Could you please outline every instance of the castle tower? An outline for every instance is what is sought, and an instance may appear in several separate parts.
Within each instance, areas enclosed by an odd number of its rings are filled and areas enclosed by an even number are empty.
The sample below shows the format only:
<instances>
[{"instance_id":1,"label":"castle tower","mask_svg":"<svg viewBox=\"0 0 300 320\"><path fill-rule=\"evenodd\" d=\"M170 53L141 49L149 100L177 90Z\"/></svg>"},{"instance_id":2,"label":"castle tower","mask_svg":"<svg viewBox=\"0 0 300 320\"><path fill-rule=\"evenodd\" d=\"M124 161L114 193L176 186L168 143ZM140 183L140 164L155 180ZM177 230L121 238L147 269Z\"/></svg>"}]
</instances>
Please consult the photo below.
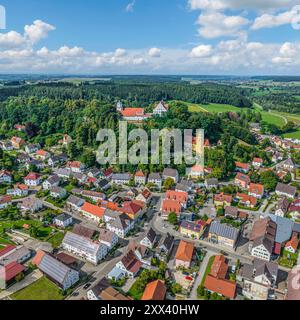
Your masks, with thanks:
<instances>
[{"instance_id":1,"label":"castle tower","mask_svg":"<svg viewBox=\"0 0 300 320\"><path fill-rule=\"evenodd\" d=\"M117 106L116 107L118 112L124 111L123 110L123 105L121 101L118 101Z\"/></svg>"}]
</instances>

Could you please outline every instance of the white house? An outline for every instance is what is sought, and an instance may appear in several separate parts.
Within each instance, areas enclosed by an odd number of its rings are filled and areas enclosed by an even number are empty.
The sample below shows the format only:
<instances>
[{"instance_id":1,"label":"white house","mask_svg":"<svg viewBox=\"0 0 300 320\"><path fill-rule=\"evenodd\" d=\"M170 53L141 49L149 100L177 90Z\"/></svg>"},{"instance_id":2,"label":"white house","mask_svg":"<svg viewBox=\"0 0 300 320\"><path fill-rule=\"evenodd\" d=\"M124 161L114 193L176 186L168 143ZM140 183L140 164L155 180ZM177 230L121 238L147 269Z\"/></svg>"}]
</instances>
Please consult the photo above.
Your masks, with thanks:
<instances>
[{"instance_id":1,"label":"white house","mask_svg":"<svg viewBox=\"0 0 300 320\"><path fill-rule=\"evenodd\" d=\"M258 238L258 240L256 244L255 241L251 249L251 254L252 256L266 261L270 261L271 259L272 252L273 246L268 240L269 239L263 238L261 242Z\"/></svg>"},{"instance_id":2,"label":"white house","mask_svg":"<svg viewBox=\"0 0 300 320\"><path fill-rule=\"evenodd\" d=\"M40 185L42 181L42 179L40 175L36 173L31 172L31 173L28 174L24 179L24 181L27 186L31 186L35 187Z\"/></svg>"},{"instance_id":3,"label":"white house","mask_svg":"<svg viewBox=\"0 0 300 320\"><path fill-rule=\"evenodd\" d=\"M96 243L89 239L70 232L67 232L62 243L62 248L67 251L77 256L90 262L95 265L105 258L108 252L108 247L103 244Z\"/></svg>"},{"instance_id":4,"label":"white house","mask_svg":"<svg viewBox=\"0 0 300 320\"><path fill-rule=\"evenodd\" d=\"M134 227L134 220L130 219L127 215L123 214L121 214L116 217L108 222L107 223L107 229L117 234L120 238L124 238Z\"/></svg>"},{"instance_id":5,"label":"white house","mask_svg":"<svg viewBox=\"0 0 300 320\"><path fill-rule=\"evenodd\" d=\"M54 224L59 227L62 228L66 228L71 225L73 224L73 217L70 215L64 213L60 215L55 217L54 220Z\"/></svg>"},{"instance_id":6,"label":"white house","mask_svg":"<svg viewBox=\"0 0 300 320\"><path fill-rule=\"evenodd\" d=\"M158 173L151 173L148 178L148 183L150 183L156 185L158 189L161 189L162 185L162 179L160 174Z\"/></svg>"},{"instance_id":7,"label":"white house","mask_svg":"<svg viewBox=\"0 0 300 320\"><path fill-rule=\"evenodd\" d=\"M16 197L24 197L28 195L28 186L24 184L16 184L13 189L11 189L7 190L7 195L13 196Z\"/></svg>"},{"instance_id":8,"label":"white house","mask_svg":"<svg viewBox=\"0 0 300 320\"><path fill-rule=\"evenodd\" d=\"M5 183L10 184L12 181L12 175L9 171L5 170L1 170L0 173L0 184Z\"/></svg>"},{"instance_id":9,"label":"white house","mask_svg":"<svg viewBox=\"0 0 300 320\"><path fill-rule=\"evenodd\" d=\"M121 260L116 264L116 267L121 270L125 273L127 277L132 278L133 278L137 275L141 268L142 264L137 258L132 250L129 251L129 252L125 254Z\"/></svg>"},{"instance_id":10,"label":"white house","mask_svg":"<svg viewBox=\"0 0 300 320\"><path fill-rule=\"evenodd\" d=\"M140 242L140 244L148 248L152 248L151 249L154 247L157 237L157 235L155 231L154 231L151 227L147 233L146 237L143 238Z\"/></svg>"},{"instance_id":11,"label":"white house","mask_svg":"<svg viewBox=\"0 0 300 320\"><path fill-rule=\"evenodd\" d=\"M124 185L129 183L131 179L131 175L127 173L122 173L118 174L113 174L112 177L112 183L118 185Z\"/></svg>"},{"instance_id":12,"label":"white house","mask_svg":"<svg viewBox=\"0 0 300 320\"><path fill-rule=\"evenodd\" d=\"M116 233L112 232L112 231L101 228L99 234L99 239L100 243L104 244L105 245L109 248L109 250L113 249L118 243L119 242L119 238Z\"/></svg>"},{"instance_id":13,"label":"white house","mask_svg":"<svg viewBox=\"0 0 300 320\"><path fill-rule=\"evenodd\" d=\"M53 175L51 176L43 182L43 189L48 190L52 189L51 188L59 186L60 182L60 177L57 175Z\"/></svg>"},{"instance_id":14,"label":"white house","mask_svg":"<svg viewBox=\"0 0 300 320\"><path fill-rule=\"evenodd\" d=\"M65 197L66 197L67 193L65 189L60 187L52 187L50 190L50 196L57 199L61 199Z\"/></svg>"},{"instance_id":15,"label":"white house","mask_svg":"<svg viewBox=\"0 0 300 320\"><path fill-rule=\"evenodd\" d=\"M169 107L168 105L163 102L165 101L161 101L154 109L153 111L153 115L161 116L166 113L168 112Z\"/></svg>"},{"instance_id":16,"label":"white house","mask_svg":"<svg viewBox=\"0 0 300 320\"><path fill-rule=\"evenodd\" d=\"M85 169L85 165L78 161L70 161L69 163L68 161L67 167L71 169L72 172L77 173L83 173L84 169Z\"/></svg>"},{"instance_id":17,"label":"white house","mask_svg":"<svg viewBox=\"0 0 300 320\"><path fill-rule=\"evenodd\" d=\"M7 195L0 197L0 209L4 209L11 205L12 204L12 200L11 196Z\"/></svg>"}]
</instances>

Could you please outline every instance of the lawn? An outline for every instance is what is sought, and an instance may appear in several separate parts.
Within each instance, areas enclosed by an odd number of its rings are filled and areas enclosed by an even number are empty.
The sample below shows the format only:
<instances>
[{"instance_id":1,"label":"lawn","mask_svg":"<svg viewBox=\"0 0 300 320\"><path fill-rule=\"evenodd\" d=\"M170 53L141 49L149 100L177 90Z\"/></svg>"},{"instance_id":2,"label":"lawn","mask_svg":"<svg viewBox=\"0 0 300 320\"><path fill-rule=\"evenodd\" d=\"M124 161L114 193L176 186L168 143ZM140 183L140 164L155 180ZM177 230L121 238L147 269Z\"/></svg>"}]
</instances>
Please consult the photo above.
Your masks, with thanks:
<instances>
[{"instance_id":1,"label":"lawn","mask_svg":"<svg viewBox=\"0 0 300 320\"><path fill-rule=\"evenodd\" d=\"M232 112L236 112L241 111L241 108L236 107L231 105L223 104L212 104L214 103L204 105L194 104L188 103L190 113L191 112L204 112L217 113Z\"/></svg>"},{"instance_id":2,"label":"lawn","mask_svg":"<svg viewBox=\"0 0 300 320\"><path fill-rule=\"evenodd\" d=\"M13 242L6 238L0 236L0 245L3 245L1 246L9 244L15 244Z\"/></svg>"},{"instance_id":3,"label":"lawn","mask_svg":"<svg viewBox=\"0 0 300 320\"><path fill-rule=\"evenodd\" d=\"M61 244L65 235L65 233L63 232L57 232L56 234L47 240L47 242L51 243L52 247L54 248L58 248Z\"/></svg>"},{"instance_id":4,"label":"lawn","mask_svg":"<svg viewBox=\"0 0 300 320\"><path fill-rule=\"evenodd\" d=\"M279 127L281 127L285 125L285 122L283 118L279 115L278 116L272 113L271 113L264 111L260 111L262 116L262 120L265 122L269 124L273 124Z\"/></svg>"},{"instance_id":5,"label":"lawn","mask_svg":"<svg viewBox=\"0 0 300 320\"><path fill-rule=\"evenodd\" d=\"M215 259L215 256L211 256L209 259L204 275L202 279L201 284L200 286L204 286L205 280L207 275L210 273L212 265Z\"/></svg>"},{"instance_id":6,"label":"lawn","mask_svg":"<svg viewBox=\"0 0 300 320\"><path fill-rule=\"evenodd\" d=\"M284 138L286 138L299 139L300 141L300 129L296 130L298 131L291 132L286 134L284 134Z\"/></svg>"},{"instance_id":7,"label":"lawn","mask_svg":"<svg viewBox=\"0 0 300 320\"><path fill-rule=\"evenodd\" d=\"M61 293L61 289L52 282L45 277L42 277L42 278L25 288L17 292L10 296L13 300L33 300L31 301L41 300L45 301L46 300L63 300L64 298L62 294Z\"/></svg>"},{"instance_id":8,"label":"lawn","mask_svg":"<svg viewBox=\"0 0 300 320\"><path fill-rule=\"evenodd\" d=\"M297 252L294 254L289 252L285 250L284 249L282 256L280 257L278 262L281 266L290 268L294 267L297 263L298 256L298 252Z\"/></svg>"}]
</instances>

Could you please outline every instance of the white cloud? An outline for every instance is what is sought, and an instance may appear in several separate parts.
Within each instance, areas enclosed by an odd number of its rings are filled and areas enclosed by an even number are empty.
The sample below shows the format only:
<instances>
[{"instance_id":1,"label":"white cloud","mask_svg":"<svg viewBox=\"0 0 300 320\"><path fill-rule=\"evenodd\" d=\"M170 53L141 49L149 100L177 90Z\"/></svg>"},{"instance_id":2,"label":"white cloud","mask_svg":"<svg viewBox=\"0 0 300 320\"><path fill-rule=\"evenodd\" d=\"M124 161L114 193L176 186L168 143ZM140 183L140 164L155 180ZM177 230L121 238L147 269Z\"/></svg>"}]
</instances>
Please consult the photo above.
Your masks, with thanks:
<instances>
[{"instance_id":1,"label":"white cloud","mask_svg":"<svg viewBox=\"0 0 300 320\"><path fill-rule=\"evenodd\" d=\"M127 53L125 49L119 48L117 50L116 48L115 55L117 57L124 57Z\"/></svg>"},{"instance_id":2,"label":"white cloud","mask_svg":"<svg viewBox=\"0 0 300 320\"><path fill-rule=\"evenodd\" d=\"M49 32L55 30L55 27L51 25L40 20L35 20L32 25L26 25L24 29L25 33L24 34L25 38L27 38L30 42L34 44L47 37Z\"/></svg>"},{"instance_id":3,"label":"white cloud","mask_svg":"<svg viewBox=\"0 0 300 320\"><path fill-rule=\"evenodd\" d=\"M148 54L150 57L159 58L161 55L161 49L157 48L153 47L155 48L151 48L148 52Z\"/></svg>"},{"instance_id":4,"label":"white cloud","mask_svg":"<svg viewBox=\"0 0 300 320\"><path fill-rule=\"evenodd\" d=\"M25 43L25 41L22 35L14 31L11 31L7 33L0 33L0 49L6 49L20 47L24 45Z\"/></svg>"},{"instance_id":5,"label":"white cloud","mask_svg":"<svg viewBox=\"0 0 300 320\"><path fill-rule=\"evenodd\" d=\"M249 24L249 20L241 16L227 16L222 13L209 11L210 12L205 12L201 14L198 18L197 23L200 27L198 30L199 35L205 38L215 38L223 36L231 37L240 36L242 33L242 28L248 24Z\"/></svg>"},{"instance_id":6,"label":"white cloud","mask_svg":"<svg viewBox=\"0 0 300 320\"><path fill-rule=\"evenodd\" d=\"M194 48L193 48L190 54L191 57L194 58L201 58L210 56L212 52L212 46L210 45L200 45Z\"/></svg>"},{"instance_id":7,"label":"white cloud","mask_svg":"<svg viewBox=\"0 0 300 320\"><path fill-rule=\"evenodd\" d=\"M125 11L129 13L129 12L133 12L134 11L135 1L135 0L131 2L126 6Z\"/></svg>"}]
</instances>

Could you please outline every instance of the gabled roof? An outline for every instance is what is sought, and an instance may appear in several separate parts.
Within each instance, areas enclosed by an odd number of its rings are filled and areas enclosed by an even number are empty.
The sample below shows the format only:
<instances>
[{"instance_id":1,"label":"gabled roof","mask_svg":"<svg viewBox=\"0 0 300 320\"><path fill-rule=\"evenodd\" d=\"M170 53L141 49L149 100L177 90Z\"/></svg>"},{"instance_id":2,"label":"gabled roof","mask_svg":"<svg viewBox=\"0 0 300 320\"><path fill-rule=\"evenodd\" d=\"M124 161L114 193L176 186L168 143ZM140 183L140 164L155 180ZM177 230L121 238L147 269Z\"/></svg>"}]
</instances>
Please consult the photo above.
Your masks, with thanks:
<instances>
[{"instance_id":1,"label":"gabled roof","mask_svg":"<svg viewBox=\"0 0 300 320\"><path fill-rule=\"evenodd\" d=\"M144 300L160 301L165 299L166 294L167 290L165 284L165 282L161 280L158 280L148 283L145 289L142 298L140 299L146 301Z\"/></svg>"},{"instance_id":2,"label":"gabled roof","mask_svg":"<svg viewBox=\"0 0 300 320\"><path fill-rule=\"evenodd\" d=\"M278 183L276 187L276 192L278 192L290 195L294 197L295 196L297 192L297 188L286 184L280 183Z\"/></svg>"},{"instance_id":3,"label":"gabled roof","mask_svg":"<svg viewBox=\"0 0 300 320\"><path fill-rule=\"evenodd\" d=\"M194 248L194 244L186 241L181 240L178 248L176 254L176 259L179 260L189 262L191 262L193 258Z\"/></svg>"},{"instance_id":4,"label":"gabled roof","mask_svg":"<svg viewBox=\"0 0 300 320\"><path fill-rule=\"evenodd\" d=\"M236 293L236 289L237 287L235 282L223 279L216 278L210 275L208 275L205 280L205 285L204 283L205 288L213 292L219 293L220 294L228 298L233 299L235 298Z\"/></svg>"},{"instance_id":5,"label":"gabled roof","mask_svg":"<svg viewBox=\"0 0 300 320\"><path fill-rule=\"evenodd\" d=\"M249 192L254 194L262 196L264 193L264 186L261 184L257 184L251 183L249 187Z\"/></svg>"},{"instance_id":6,"label":"gabled roof","mask_svg":"<svg viewBox=\"0 0 300 320\"><path fill-rule=\"evenodd\" d=\"M102 207L98 207L98 206L91 204L87 202L85 202L83 206L82 206L80 210L95 216L99 218L102 218L104 214L106 209Z\"/></svg>"},{"instance_id":7,"label":"gabled roof","mask_svg":"<svg viewBox=\"0 0 300 320\"><path fill-rule=\"evenodd\" d=\"M24 179L25 180L36 180L40 179L41 176L39 174L32 172L28 174Z\"/></svg>"},{"instance_id":8,"label":"gabled roof","mask_svg":"<svg viewBox=\"0 0 300 320\"><path fill-rule=\"evenodd\" d=\"M126 254L125 254L121 260L121 261L126 269L127 270L134 273L137 273L140 269L142 265L142 264L136 257L133 251L131 250Z\"/></svg>"},{"instance_id":9,"label":"gabled roof","mask_svg":"<svg viewBox=\"0 0 300 320\"><path fill-rule=\"evenodd\" d=\"M142 108L125 108L125 109L121 111L122 116L125 117L137 117L144 116L144 109Z\"/></svg>"},{"instance_id":10,"label":"gabled roof","mask_svg":"<svg viewBox=\"0 0 300 320\"><path fill-rule=\"evenodd\" d=\"M209 232L213 234L217 234L219 236L236 241L238 237L239 233L239 230L236 228L223 224L218 221L213 221L211 224L209 231Z\"/></svg>"},{"instance_id":11,"label":"gabled roof","mask_svg":"<svg viewBox=\"0 0 300 320\"><path fill-rule=\"evenodd\" d=\"M4 269L4 280L7 282L13 279L19 274L24 271L25 271L25 267L24 266L20 264L15 261L3 267ZM0 281L2 276L2 275L0 272ZM0 267L1 269L1 265Z\"/></svg>"}]
</instances>

